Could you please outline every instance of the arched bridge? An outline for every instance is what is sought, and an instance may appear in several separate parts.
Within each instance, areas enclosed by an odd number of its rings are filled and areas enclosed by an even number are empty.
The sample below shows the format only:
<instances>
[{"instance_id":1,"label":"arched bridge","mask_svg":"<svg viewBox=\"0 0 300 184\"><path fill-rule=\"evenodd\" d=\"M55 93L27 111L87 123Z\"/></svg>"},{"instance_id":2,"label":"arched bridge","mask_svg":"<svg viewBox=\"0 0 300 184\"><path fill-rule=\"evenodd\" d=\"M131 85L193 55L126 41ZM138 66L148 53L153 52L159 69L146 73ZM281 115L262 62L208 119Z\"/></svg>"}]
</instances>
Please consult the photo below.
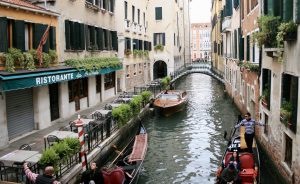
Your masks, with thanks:
<instances>
[{"instance_id":1,"label":"arched bridge","mask_svg":"<svg viewBox=\"0 0 300 184\"><path fill-rule=\"evenodd\" d=\"M212 76L213 77L223 83L224 83L224 81L223 77L218 74L212 70L211 64L210 63L206 63L202 62L204 63L194 63L187 65L186 66L179 69L175 72L170 74L172 79L171 82L172 83L183 76L188 75L186 74L197 73L201 73Z\"/></svg>"}]
</instances>

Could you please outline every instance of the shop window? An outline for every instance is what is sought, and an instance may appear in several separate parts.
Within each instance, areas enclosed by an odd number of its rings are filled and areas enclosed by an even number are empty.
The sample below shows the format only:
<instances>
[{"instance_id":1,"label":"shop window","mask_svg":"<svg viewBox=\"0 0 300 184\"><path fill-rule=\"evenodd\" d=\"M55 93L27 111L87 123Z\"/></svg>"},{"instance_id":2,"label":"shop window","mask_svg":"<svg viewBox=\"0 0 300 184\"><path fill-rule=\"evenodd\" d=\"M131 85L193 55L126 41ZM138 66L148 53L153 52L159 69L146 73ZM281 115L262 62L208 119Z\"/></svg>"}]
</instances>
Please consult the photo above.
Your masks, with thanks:
<instances>
[{"instance_id":1,"label":"shop window","mask_svg":"<svg viewBox=\"0 0 300 184\"><path fill-rule=\"evenodd\" d=\"M97 75L96 78L96 93L100 93L101 91L101 75Z\"/></svg>"},{"instance_id":2,"label":"shop window","mask_svg":"<svg viewBox=\"0 0 300 184\"><path fill-rule=\"evenodd\" d=\"M107 90L115 87L115 72L110 72L112 73L105 74L104 78L104 82L105 90Z\"/></svg>"},{"instance_id":3,"label":"shop window","mask_svg":"<svg viewBox=\"0 0 300 184\"><path fill-rule=\"evenodd\" d=\"M287 165L291 168L292 162L292 156L293 142L291 138L287 135L285 135L285 156L284 160Z\"/></svg>"}]
</instances>

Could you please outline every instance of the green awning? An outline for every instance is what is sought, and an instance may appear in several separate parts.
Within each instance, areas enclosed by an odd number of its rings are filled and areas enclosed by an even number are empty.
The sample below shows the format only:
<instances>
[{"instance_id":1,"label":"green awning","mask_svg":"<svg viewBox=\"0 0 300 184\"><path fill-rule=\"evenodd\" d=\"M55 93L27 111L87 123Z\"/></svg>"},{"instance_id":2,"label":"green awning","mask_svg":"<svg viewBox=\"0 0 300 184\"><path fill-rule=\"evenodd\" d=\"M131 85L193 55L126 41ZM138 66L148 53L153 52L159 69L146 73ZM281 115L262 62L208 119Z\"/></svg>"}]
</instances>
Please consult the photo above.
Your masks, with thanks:
<instances>
[{"instance_id":1,"label":"green awning","mask_svg":"<svg viewBox=\"0 0 300 184\"><path fill-rule=\"evenodd\" d=\"M118 67L111 68L106 68L90 72L86 71L83 70L79 71L75 69L71 69L52 71L46 71L35 73L18 74L4 75L0 75L0 91L9 91L21 89L34 87L47 85L60 82L78 79L97 75L110 73L118 70L122 69L122 65Z\"/></svg>"}]
</instances>

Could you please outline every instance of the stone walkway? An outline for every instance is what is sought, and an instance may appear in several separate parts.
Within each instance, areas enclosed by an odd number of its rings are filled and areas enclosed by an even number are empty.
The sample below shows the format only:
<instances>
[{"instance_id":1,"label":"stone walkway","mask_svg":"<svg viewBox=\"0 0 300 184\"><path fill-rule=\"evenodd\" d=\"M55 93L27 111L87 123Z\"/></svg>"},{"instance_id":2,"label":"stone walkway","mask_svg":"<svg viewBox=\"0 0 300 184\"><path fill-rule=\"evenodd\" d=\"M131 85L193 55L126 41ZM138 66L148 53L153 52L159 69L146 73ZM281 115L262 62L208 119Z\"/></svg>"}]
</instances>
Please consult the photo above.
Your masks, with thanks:
<instances>
[{"instance_id":1,"label":"stone walkway","mask_svg":"<svg viewBox=\"0 0 300 184\"><path fill-rule=\"evenodd\" d=\"M114 96L116 97L111 98L100 103L93 107L83 110L77 112L71 116L67 118L62 118L56 121L50 127L40 130L38 130L34 131L22 136L16 140L12 141L8 147L4 149L0 150L0 157L12 151L19 149L20 146L24 144L29 144L31 147L33 151L39 151L41 154L44 149L44 136L51 132L55 130L59 130L59 128L69 125L69 122L77 118L78 114L83 115L88 115L92 112L99 109L104 109L105 104L109 103L116 99L118 95Z\"/></svg>"}]
</instances>

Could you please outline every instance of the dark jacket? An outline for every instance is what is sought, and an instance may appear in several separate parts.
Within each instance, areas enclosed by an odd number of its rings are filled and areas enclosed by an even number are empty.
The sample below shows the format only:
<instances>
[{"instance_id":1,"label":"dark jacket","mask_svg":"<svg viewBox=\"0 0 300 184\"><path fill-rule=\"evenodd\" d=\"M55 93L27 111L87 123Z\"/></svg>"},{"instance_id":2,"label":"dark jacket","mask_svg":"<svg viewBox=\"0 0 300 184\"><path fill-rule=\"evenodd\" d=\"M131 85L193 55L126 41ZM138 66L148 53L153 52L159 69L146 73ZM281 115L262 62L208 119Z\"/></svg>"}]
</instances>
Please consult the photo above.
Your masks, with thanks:
<instances>
[{"instance_id":1,"label":"dark jacket","mask_svg":"<svg viewBox=\"0 0 300 184\"><path fill-rule=\"evenodd\" d=\"M82 182L85 184L89 184L89 183L92 179L95 183L96 184L104 184L104 179L101 171L97 169L95 170L88 170L84 172L83 172L82 176L81 181Z\"/></svg>"},{"instance_id":2,"label":"dark jacket","mask_svg":"<svg viewBox=\"0 0 300 184\"><path fill-rule=\"evenodd\" d=\"M53 183L55 180L54 181L53 177L45 175L45 174L41 175L38 175L36 179L35 184L53 184Z\"/></svg>"}]
</instances>

